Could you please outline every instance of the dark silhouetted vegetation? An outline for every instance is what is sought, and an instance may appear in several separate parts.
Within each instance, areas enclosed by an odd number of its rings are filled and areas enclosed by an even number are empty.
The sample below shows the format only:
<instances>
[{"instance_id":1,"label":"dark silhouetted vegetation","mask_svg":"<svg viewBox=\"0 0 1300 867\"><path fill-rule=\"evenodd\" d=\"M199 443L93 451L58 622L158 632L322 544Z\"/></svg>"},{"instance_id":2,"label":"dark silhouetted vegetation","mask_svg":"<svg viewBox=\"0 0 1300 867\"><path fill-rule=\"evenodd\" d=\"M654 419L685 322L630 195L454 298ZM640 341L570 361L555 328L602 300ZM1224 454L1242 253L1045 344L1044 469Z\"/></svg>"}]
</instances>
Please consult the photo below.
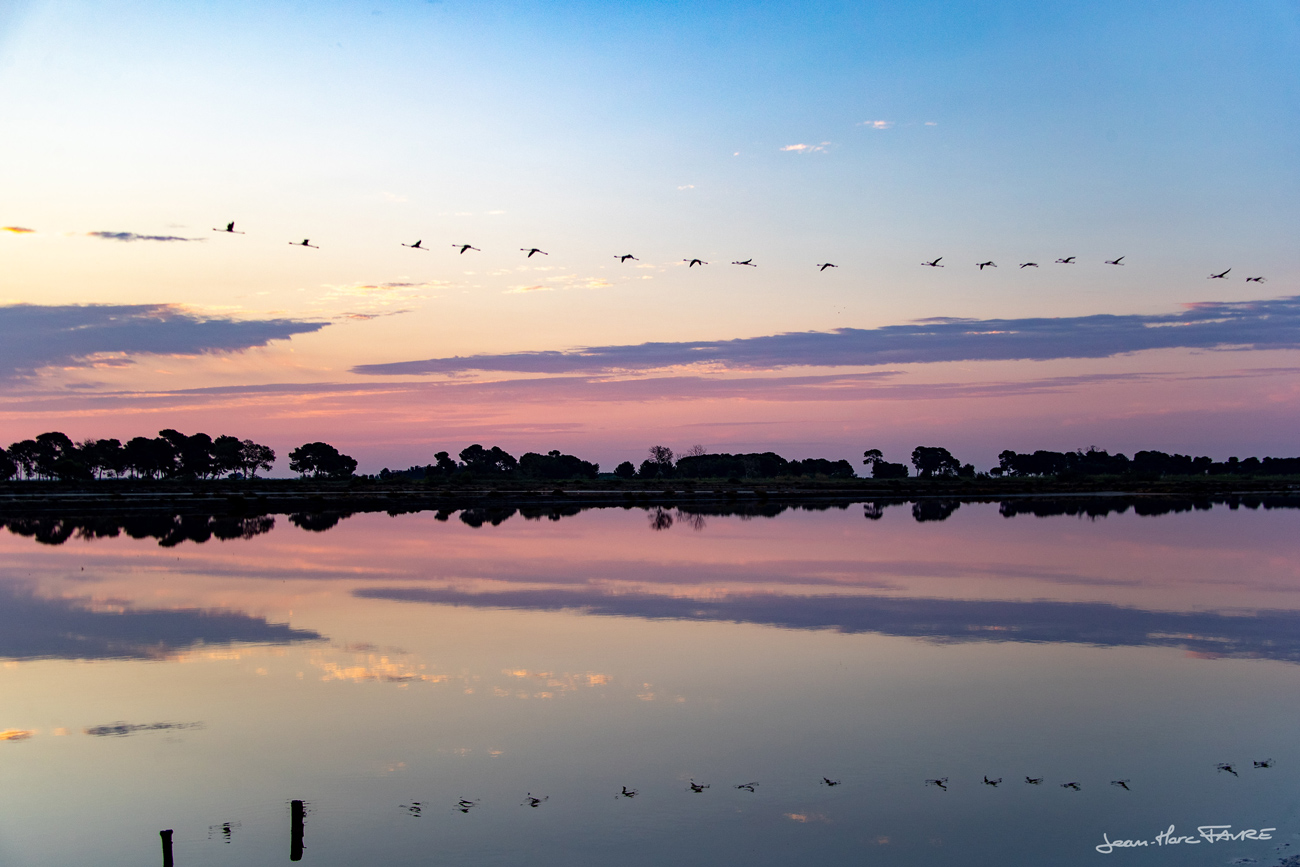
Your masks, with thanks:
<instances>
[{"instance_id":1,"label":"dark silhouetted vegetation","mask_svg":"<svg viewBox=\"0 0 1300 867\"><path fill-rule=\"evenodd\" d=\"M156 438L136 437L124 444L116 439L87 440L77 444L62 432L50 432L13 444L6 450L0 450L0 481L19 475L26 479L81 481L109 478L166 479L198 480L234 476L255 478L258 469L269 470L274 464L275 452L270 448L247 439L242 441L232 436L220 436L215 440L205 433L186 435L172 429L165 429Z\"/></svg>"},{"instance_id":2,"label":"dark silhouetted vegetation","mask_svg":"<svg viewBox=\"0 0 1300 867\"><path fill-rule=\"evenodd\" d=\"M345 479L352 476L357 466L357 461L348 455L342 454L334 447L324 442L313 442L305 444L289 452L290 469L304 477L336 479Z\"/></svg>"}]
</instances>

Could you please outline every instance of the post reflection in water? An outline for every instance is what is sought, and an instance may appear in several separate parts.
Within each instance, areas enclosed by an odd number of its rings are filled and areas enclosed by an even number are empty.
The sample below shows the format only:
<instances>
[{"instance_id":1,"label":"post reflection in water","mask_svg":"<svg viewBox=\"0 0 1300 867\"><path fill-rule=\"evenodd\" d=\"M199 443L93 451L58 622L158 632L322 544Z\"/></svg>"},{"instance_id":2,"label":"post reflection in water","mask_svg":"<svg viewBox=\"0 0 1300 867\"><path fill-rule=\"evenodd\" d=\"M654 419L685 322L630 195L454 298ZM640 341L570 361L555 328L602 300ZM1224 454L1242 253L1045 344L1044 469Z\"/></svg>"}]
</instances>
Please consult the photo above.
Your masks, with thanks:
<instances>
[{"instance_id":1,"label":"post reflection in water","mask_svg":"<svg viewBox=\"0 0 1300 867\"><path fill-rule=\"evenodd\" d=\"M1270 867L1300 844L1294 805L1300 749L1292 734L1300 705L1300 517L1292 501L1057 498L1030 502L889 501L706 508L686 505L576 510L481 508L463 515L422 512L249 522L242 534L211 517L133 524L131 534L76 518L11 521L0 554L0 863L155 864L154 828L177 828L185 867L283 860L284 801L263 794L289 790L290 860L304 861L306 812L313 812L313 865L426 864L431 839L446 865L618 863L635 867L675 863L931 865L1094 864L1100 842L1192 834L1206 822L1276 830L1271 838L1179 847L1177 864L1252 863ZM520 809L523 792L547 794L544 809ZM165 864L173 863L171 831L161 832ZM60 833L71 815L85 836Z\"/></svg>"},{"instance_id":2,"label":"post reflection in water","mask_svg":"<svg viewBox=\"0 0 1300 867\"><path fill-rule=\"evenodd\" d=\"M174 867L173 850L173 830L161 830L160 832L162 851L162 859L163 867Z\"/></svg>"}]
</instances>

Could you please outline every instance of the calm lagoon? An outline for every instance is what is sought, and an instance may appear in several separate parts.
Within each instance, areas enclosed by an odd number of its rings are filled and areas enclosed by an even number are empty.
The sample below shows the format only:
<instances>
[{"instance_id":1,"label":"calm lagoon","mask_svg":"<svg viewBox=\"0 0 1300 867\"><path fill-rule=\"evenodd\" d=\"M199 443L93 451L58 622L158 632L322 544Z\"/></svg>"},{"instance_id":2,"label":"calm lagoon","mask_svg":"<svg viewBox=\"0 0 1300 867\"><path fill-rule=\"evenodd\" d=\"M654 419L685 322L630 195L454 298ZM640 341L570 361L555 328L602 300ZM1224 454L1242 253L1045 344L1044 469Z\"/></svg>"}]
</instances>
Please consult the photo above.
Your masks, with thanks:
<instances>
[{"instance_id":1,"label":"calm lagoon","mask_svg":"<svg viewBox=\"0 0 1300 867\"><path fill-rule=\"evenodd\" d=\"M72 533L16 521L0 541L0 864L162 864L159 831L172 828L175 864L519 864L1230 864L1274 864L1300 849L1300 509L1212 507L1154 515L1104 509L1092 518L969 503L939 510L875 504L754 516L611 508L534 521L520 515L372 514L251 518L232 539L84 526ZM1270 839L1223 839L1210 825L1265 832ZM294 846L294 801L301 801L301 851ZM1147 844L1098 852L1105 839Z\"/></svg>"}]
</instances>

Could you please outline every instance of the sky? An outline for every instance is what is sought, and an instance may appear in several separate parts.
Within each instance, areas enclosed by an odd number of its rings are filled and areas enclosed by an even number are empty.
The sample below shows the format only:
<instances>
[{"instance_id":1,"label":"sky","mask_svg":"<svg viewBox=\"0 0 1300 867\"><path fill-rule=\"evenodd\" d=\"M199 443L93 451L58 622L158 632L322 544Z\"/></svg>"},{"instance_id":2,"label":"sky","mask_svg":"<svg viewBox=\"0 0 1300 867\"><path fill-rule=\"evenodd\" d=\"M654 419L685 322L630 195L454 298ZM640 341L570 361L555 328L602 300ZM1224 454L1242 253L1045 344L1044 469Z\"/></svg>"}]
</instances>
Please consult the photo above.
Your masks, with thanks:
<instances>
[{"instance_id":1,"label":"sky","mask_svg":"<svg viewBox=\"0 0 1300 867\"><path fill-rule=\"evenodd\" d=\"M76 438L151 435L163 427L255 438L283 454L302 442L325 439L360 459L362 472L430 462L435 451L498 444L515 454L559 448L611 467L656 445L851 459L872 447L901 462L916 444L942 445L984 470L1002 449L1149 448L1214 455L1293 454L1300 411L1300 75L1300 8L1294 3L471 3L104 3L16 0L0 11L0 443L61 429Z\"/></svg>"}]
</instances>

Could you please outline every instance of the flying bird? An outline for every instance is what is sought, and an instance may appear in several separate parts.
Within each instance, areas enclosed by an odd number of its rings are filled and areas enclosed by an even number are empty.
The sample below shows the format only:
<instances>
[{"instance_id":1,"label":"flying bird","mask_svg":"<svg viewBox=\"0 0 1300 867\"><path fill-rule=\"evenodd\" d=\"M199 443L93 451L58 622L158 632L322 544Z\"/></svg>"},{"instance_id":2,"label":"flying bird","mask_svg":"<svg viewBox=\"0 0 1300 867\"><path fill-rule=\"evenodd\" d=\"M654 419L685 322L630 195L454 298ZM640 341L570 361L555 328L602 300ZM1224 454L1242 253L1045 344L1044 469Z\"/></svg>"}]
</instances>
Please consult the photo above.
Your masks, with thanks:
<instances>
[{"instance_id":1,"label":"flying bird","mask_svg":"<svg viewBox=\"0 0 1300 867\"><path fill-rule=\"evenodd\" d=\"M830 263L821 263L815 266L819 268L819 272L823 272L828 268L837 268L838 266L834 264Z\"/></svg>"},{"instance_id":2,"label":"flying bird","mask_svg":"<svg viewBox=\"0 0 1300 867\"><path fill-rule=\"evenodd\" d=\"M1275 762L1271 759L1260 761L1254 761L1252 765L1256 768L1271 768Z\"/></svg>"},{"instance_id":3,"label":"flying bird","mask_svg":"<svg viewBox=\"0 0 1300 867\"><path fill-rule=\"evenodd\" d=\"M309 239L304 239L301 243L295 242L289 242L290 245L295 246L309 247L315 249L319 249L318 245L312 245L309 243Z\"/></svg>"},{"instance_id":4,"label":"flying bird","mask_svg":"<svg viewBox=\"0 0 1300 867\"><path fill-rule=\"evenodd\" d=\"M638 791L634 789L629 789L625 786L622 786L619 796L627 798L631 798L635 797L638 793Z\"/></svg>"},{"instance_id":5,"label":"flying bird","mask_svg":"<svg viewBox=\"0 0 1300 867\"><path fill-rule=\"evenodd\" d=\"M991 780L985 775L983 779L983 783L990 786L996 787L1002 783L1002 778Z\"/></svg>"},{"instance_id":6,"label":"flying bird","mask_svg":"<svg viewBox=\"0 0 1300 867\"><path fill-rule=\"evenodd\" d=\"M1061 783L1061 787L1071 789L1076 792L1081 790L1081 785L1077 782L1069 782L1065 783Z\"/></svg>"},{"instance_id":7,"label":"flying bird","mask_svg":"<svg viewBox=\"0 0 1300 867\"><path fill-rule=\"evenodd\" d=\"M748 791L752 793L755 791L755 787L760 784L757 782L752 782L748 783L740 784L734 786L735 789Z\"/></svg>"},{"instance_id":8,"label":"flying bird","mask_svg":"<svg viewBox=\"0 0 1300 867\"><path fill-rule=\"evenodd\" d=\"M1128 784L1130 781L1126 779L1124 780L1113 780L1109 783L1113 786L1120 787L1127 791L1131 791Z\"/></svg>"},{"instance_id":9,"label":"flying bird","mask_svg":"<svg viewBox=\"0 0 1300 867\"><path fill-rule=\"evenodd\" d=\"M840 785L842 781L837 779L833 780L823 776L822 780L823 784L829 787Z\"/></svg>"},{"instance_id":10,"label":"flying bird","mask_svg":"<svg viewBox=\"0 0 1300 867\"><path fill-rule=\"evenodd\" d=\"M928 785L935 786L947 792L947 787L948 777L925 780L925 784Z\"/></svg>"},{"instance_id":11,"label":"flying bird","mask_svg":"<svg viewBox=\"0 0 1300 867\"><path fill-rule=\"evenodd\" d=\"M1034 778L1026 776L1025 779L1025 783L1033 785L1041 785L1043 781L1043 778Z\"/></svg>"},{"instance_id":12,"label":"flying bird","mask_svg":"<svg viewBox=\"0 0 1300 867\"><path fill-rule=\"evenodd\" d=\"M479 801L475 800L460 799L457 803L455 809L463 813L468 813L470 809L478 805Z\"/></svg>"},{"instance_id":13,"label":"flying bird","mask_svg":"<svg viewBox=\"0 0 1300 867\"><path fill-rule=\"evenodd\" d=\"M710 788L710 784L701 784L697 783L692 779L689 784L690 790L695 793L702 793L704 789Z\"/></svg>"},{"instance_id":14,"label":"flying bird","mask_svg":"<svg viewBox=\"0 0 1300 867\"><path fill-rule=\"evenodd\" d=\"M412 244L407 244L403 243L402 246L423 251L427 251L427 248L422 247L422 239Z\"/></svg>"},{"instance_id":15,"label":"flying bird","mask_svg":"<svg viewBox=\"0 0 1300 867\"><path fill-rule=\"evenodd\" d=\"M688 262L688 268L693 267L698 264L702 266L710 264L697 258L691 259L683 259L682 261Z\"/></svg>"},{"instance_id":16,"label":"flying bird","mask_svg":"<svg viewBox=\"0 0 1300 867\"><path fill-rule=\"evenodd\" d=\"M1230 773L1234 776L1239 776L1233 765L1229 763L1221 763L1216 766L1217 770Z\"/></svg>"},{"instance_id":17,"label":"flying bird","mask_svg":"<svg viewBox=\"0 0 1300 867\"><path fill-rule=\"evenodd\" d=\"M753 267L758 267L752 262L752 258L742 261L734 261L730 264L737 265L745 265Z\"/></svg>"},{"instance_id":18,"label":"flying bird","mask_svg":"<svg viewBox=\"0 0 1300 867\"><path fill-rule=\"evenodd\" d=\"M520 251L526 252L527 254L526 258L531 258L534 254L539 253L543 255L550 255L547 253L539 249L534 247L535 248L520 248Z\"/></svg>"},{"instance_id":19,"label":"flying bird","mask_svg":"<svg viewBox=\"0 0 1300 867\"><path fill-rule=\"evenodd\" d=\"M1245 282L1254 282L1261 283L1266 282L1266 279L1261 276L1259 277L1247 277Z\"/></svg>"},{"instance_id":20,"label":"flying bird","mask_svg":"<svg viewBox=\"0 0 1300 867\"><path fill-rule=\"evenodd\" d=\"M1025 263L1021 263L1018 267L1022 269L1026 267L1033 267L1037 268L1039 267L1038 263L1032 262Z\"/></svg>"},{"instance_id":21,"label":"flying bird","mask_svg":"<svg viewBox=\"0 0 1300 867\"><path fill-rule=\"evenodd\" d=\"M941 268L946 267L938 264L943 257L941 256L932 261L928 261L921 263L924 266Z\"/></svg>"},{"instance_id":22,"label":"flying bird","mask_svg":"<svg viewBox=\"0 0 1300 867\"><path fill-rule=\"evenodd\" d=\"M1106 260L1104 264L1115 265L1123 265L1122 261L1126 256L1121 256L1114 260Z\"/></svg>"},{"instance_id":23,"label":"flying bird","mask_svg":"<svg viewBox=\"0 0 1300 867\"><path fill-rule=\"evenodd\" d=\"M1226 279L1226 275L1233 269L1229 268L1223 272L1216 274L1212 274L1206 279Z\"/></svg>"},{"instance_id":24,"label":"flying bird","mask_svg":"<svg viewBox=\"0 0 1300 867\"><path fill-rule=\"evenodd\" d=\"M620 263L624 263L628 260L639 261L636 257L630 254L625 254L613 257L620 261Z\"/></svg>"},{"instance_id":25,"label":"flying bird","mask_svg":"<svg viewBox=\"0 0 1300 867\"><path fill-rule=\"evenodd\" d=\"M997 267L995 263L991 261L981 263L977 263L978 268L982 271L986 267Z\"/></svg>"},{"instance_id":26,"label":"flying bird","mask_svg":"<svg viewBox=\"0 0 1300 867\"><path fill-rule=\"evenodd\" d=\"M1071 255L1070 257L1060 258L1056 260L1056 263L1063 264L1073 264L1076 257Z\"/></svg>"},{"instance_id":27,"label":"flying bird","mask_svg":"<svg viewBox=\"0 0 1300 867\"><path fill-rule=\"evenodd\" d=\"M212 231L236 234L244 234L244 232L234 230L235 223L231 220L224 229L213 228Z\"/></svg>"},{"instance_id":28,"label":"flying bird","mask_svg":"<svg viewBox=\"0 0 1300 867\"><path fill-rule=\"evenodd\" d=\"M539 798L531 795L531 793L527 793L525 801L520 804L534 808L538 807L541 803L548 800L550 796L544 796Z\"/></svg>"},{"instance_id":29,"label":"flying bird","mask_svg":"<svg viewBox=\"0 0 1300 867\"><path fill-rule=\"evenodd\" d=\"M462 254L468 250L482 251L480 249L472 246L468 244L458 244L452 243L453 248L459 248L459 253Z\"/></svg>"}]
</instances>

